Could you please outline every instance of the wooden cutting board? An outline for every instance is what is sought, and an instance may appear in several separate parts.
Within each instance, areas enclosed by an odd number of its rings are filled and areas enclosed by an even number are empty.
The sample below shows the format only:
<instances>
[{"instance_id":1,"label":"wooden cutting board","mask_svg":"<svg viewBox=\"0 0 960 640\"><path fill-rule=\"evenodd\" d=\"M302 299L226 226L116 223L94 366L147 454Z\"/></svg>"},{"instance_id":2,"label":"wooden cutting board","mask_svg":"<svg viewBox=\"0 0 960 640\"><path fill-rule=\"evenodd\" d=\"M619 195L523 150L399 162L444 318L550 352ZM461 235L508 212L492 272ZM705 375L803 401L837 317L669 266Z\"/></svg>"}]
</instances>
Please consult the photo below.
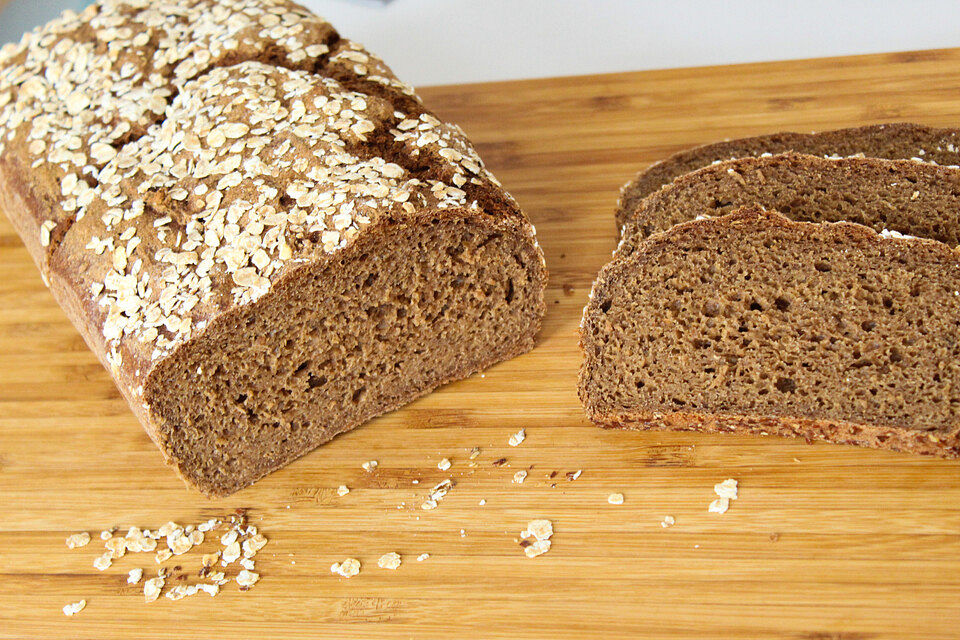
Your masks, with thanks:
<instances>
[{"instance_id":1,"label":"wooden cutting board","mask_svg":"<svg viewBox=\"0 0 960 640\"><path fill-rule=\"evenodd\" d=\"M960 462L778 439L602 431L585 422L576 397L577 327L591 282L615 245L613 211L619 187L638 169L681 148L723 138L789 129L811 130L903 119L944 126L960 124L960 49L435 88L421 93L442 116L463 124L492 168L535 221L551 273L548 314L534 352L453 385L341 438L228 500L210 501L186 489L166 467L107 376L53 301L7 221L0 221L0 634L12 638L572 638L956 639L960 633ZM126 585L127 570L140 566L155 575L153 554L129 554L101 573L91 563L103 548L96 533L111 526L157 527L170 519L185 524L229 514L240 507L271 541L256 558L262 581L246 593L231 584L219 595L144 604L140 585ZM518 534L532 518L550 518L556 530L549 554L528 560L518 544ZM738 478L741 496L724 515L707 513L715 482ZM448 477L457 484L434 511L419 509L427 488ZM362 572L350 580L331 575L330 564L348 557L362 560ZM377 557L391 550L403 554L403 565L396 572L377 568ZM82 529L95 535L87 548L67 550L64 537ZM166 564L190 573L192 583L200 560L188 554ZM87 609L68 619L60 608L84 597ZM518 448L508 446L508 437L524 427L528 438ZM607 504L611 492L623 492L624 505ZM380 462L373 474L360 469L369 458ZM530 472L522 486L511 482L518 470ZM467 456L474 446L483 450L471 468ZM447 473L436 468L444 456L454 464ZM345 497L335 495L340 483L352 488ZM677 524L660 527L668 514Z\"/></svg>"}]
</instances>

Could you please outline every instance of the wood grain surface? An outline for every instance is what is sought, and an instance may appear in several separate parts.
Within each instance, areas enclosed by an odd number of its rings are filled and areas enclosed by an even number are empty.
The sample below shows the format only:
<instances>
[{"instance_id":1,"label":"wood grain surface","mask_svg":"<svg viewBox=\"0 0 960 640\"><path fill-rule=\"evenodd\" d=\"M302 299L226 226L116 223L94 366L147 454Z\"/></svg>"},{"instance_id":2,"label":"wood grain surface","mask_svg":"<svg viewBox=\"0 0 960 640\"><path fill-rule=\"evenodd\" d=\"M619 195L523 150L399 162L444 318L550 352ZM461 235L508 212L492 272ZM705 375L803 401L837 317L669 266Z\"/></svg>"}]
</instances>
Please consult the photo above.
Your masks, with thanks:
<instances>
[{"instance_id":1,"label":"wood grain surface","mask_svg":"<svg viewBox=\"0 0 960 640\"><path fill-rule=\"evenodd\" d=\"M960 463L779 439L602 431L585 422L576 395L577 325L592 280L615 246L613 211L619 188L638 168L681 148L726 137L902 120L954 126L960 122L960 54L960 49L423 89L427 104L467 129L489 164L535 222L551 273L547 317L536 351L453 385L343 437L229 499L213 502L187 490L167 468L106 375L53 301L6 219L0 229L0 638L476 638L573 639L786 638L800 640L956 639L960 633ZM96 532L114 525L156 527L171 519L184 524L230 513L242 507L271 542L256 558L262 581L245 593L232 584L220 595L144 604L140 587L125 584L127 570L140 566L152 576L157 567L150 554L128 555L102 573L91 566L102 547ZM517 537L529 519L544 517L554 521L553 550L535 560L524 557ZM729 477L740 480L740 497L725 515L707 513L715 483ZM428 487L449 476L457 483L435 511L418 509ZM361 574L348 580L330 574L329 565L348 556L362 560ZM82 529L95 534L89 547L68 551L63 538ZM389 550L404 555L398 571L377 569L376 559ZM83 597L87 609L68 619L60 608ZM516 449L506 442L522 426L529 437ZM188 572L198 559L184 556L168 563ZM607 504L611 491L625 494L623 506ZM473 468L466 461L472 447L483 449ZM510 481L521 468L530 472L522 486ZM360 468L369 458L380 461L374 474ZM454 462L448 473L436 468L443 456ZM659 526L666 514L677 518L670 529ZM580 469L583 475L572 482L564 474ZM353 489L337 498L340 483Z\"/></svg>"}]
</instances>

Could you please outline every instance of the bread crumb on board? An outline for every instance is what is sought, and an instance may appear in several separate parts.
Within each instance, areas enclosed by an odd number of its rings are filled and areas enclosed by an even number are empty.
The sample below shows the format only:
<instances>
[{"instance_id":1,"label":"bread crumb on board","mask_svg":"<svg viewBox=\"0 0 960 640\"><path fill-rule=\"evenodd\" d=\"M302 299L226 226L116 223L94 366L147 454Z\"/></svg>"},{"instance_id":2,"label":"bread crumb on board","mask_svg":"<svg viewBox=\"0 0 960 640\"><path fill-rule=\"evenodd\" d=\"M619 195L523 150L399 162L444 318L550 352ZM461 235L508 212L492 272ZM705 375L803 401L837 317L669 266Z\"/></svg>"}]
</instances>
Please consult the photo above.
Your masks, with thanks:
<instances>
[{"instance_id":1,"label":"bread crumb on board","mask_svg":"<svg viewBox=\"0 0 960 640\"><path fill-rule=\"evenodd\" d=\"M378 560L378 567L383 569L394 570L398 569L401 565L402 561L400 554L393 552L389 552L382 555Z\"/></svg>"},{"instance_id":2,"label":"bread crumb on board","mask_svg":"<svg viewBox=\"0 0 960 640\"><path fill-rule=\"evenodd\" d=\"M86 600L82 599L76 602L68 604L62 608L63 612L66 616L70 617L81 611L85 608L86 604Z\"/></svg>"},{"instance_id":3,"label":"bread crumb on board","mask_svg":"<svg viewBox=\"0 0 960 640\"><path fill-rule=\"evenodd\" d=\"M731 478L715 485L714 490L718 498L712 501L708 507L708 512L722 514L728 510L730 505L730 501L738 499L738 481Z\"/></svg>"},{"instance_id":4,"label":"bread crumb on board","mask_svg":"<svg viewBox=\"0 0 960 640\"><path fill-rule=\"evenodd\" d=\"M525 440L526 436L525 429L521 428L518 432L510 436L508 442L509 446L514 447L518 446Z\"/></svg>"},{"instance_id":5,"label":"bread crumb on board","mask_svg":"<svg viewBox=\"0 0 960 640\"><path fill-rule=\"evenodd\" d=\"M537 519L529 521L525 530L521 531L520 535L521 539L521 546L524 550L525 555L529 558L533 558L545 554L550 550L552 543L550 539L554 533L552 521L545 519Z\"/></svg>"},{"instance_id":6,"label":"bread crumb on board","mask_svg":"<svg viewBox=\"0 0 960 640\"><path fill-rule=\"evenodd\" d=\"M346 578L354 577L360 573L361 565L360 561L354 558L348 558L340 562L331 564L331 572Z\"/></svg>"},{"instance_id":7,"label":"bread crumb on board","mask_svg":"<svg viewBox=\"0 0 960 640\"><path fill-rule=\"evenodd\" d=\"M80 548L86 546L92 540L88 532L81 532L70 535L66 539L66 545L69 549Z\"/></svg>"},{"instance_id":8,"label":"bread crumb on board","mask_svg":"<svg viewBox=\"0 0 960 640\"><path fill-rule=\"evenodd\" d=\"M608 503L612 505L620 505L624 503L624 495L621 493L611 493L607 499Z\"/></svg>"}]
</instances>

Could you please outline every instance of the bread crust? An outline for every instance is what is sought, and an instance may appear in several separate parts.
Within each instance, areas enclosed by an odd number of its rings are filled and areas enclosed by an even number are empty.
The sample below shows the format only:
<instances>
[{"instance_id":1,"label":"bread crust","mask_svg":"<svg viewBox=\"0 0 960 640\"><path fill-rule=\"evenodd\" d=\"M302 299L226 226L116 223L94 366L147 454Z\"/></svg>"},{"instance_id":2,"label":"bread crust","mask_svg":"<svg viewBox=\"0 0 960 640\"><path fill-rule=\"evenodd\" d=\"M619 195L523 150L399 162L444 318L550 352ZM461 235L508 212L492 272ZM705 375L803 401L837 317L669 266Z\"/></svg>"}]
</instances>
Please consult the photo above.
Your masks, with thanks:
<instances>
[{"instance_id":1,"label":"bread crust","mask_svg":"<svg viewBox=\"0 0 960 640\"><path fill-rule=\"evenodd\" d=\"M621 272L629 271L646 262L656 261L660 250L671 245L678 236L695 236L700 232L721 225L744 228L745 233L762 226L778 227L804 233L815 227L828 227L832 233L851 243L886 244L913 250L920 244L933 260L941 260L945 263L960 264L960 253L939 242L914 238L883 238L869 228L854 223L842 222L817 224L792 221L776 212L767 211L756 206L745 206L728 215L716 218L689 221L650 236L630 255L616 258L602 268L593 286L580 326L580 347L584 355L578 378L578 395L589 419L600 427L642 430L675 430L720 433L743 433L804 438L809 441L817 440L947 458L960 458L960 424L951 430L945 429L933 433L896 425L884 426L852 421L759 413L715 413L683 410L673 411L657 405L641 405L628 410L613 411L605 407L604 399L591 389L594 362L590 359L594 346L589 326L602 321L601 303Z\"/></svg>"},{"instance_id":2,"label":"bread crust","mask_svg":"<svg viewBox=\"0 0 960 640\"><path fill-rule=\"evenodd\" d=\"M813 133L784 132L707 144L681 151L642 170L622 188L616 212L616 224L619 232L643 199L680 176L709 165L714 162L743 157L754 157L766 153L778 154L790 151L823 156L851 156L859 153L869 157L893 159L910 159L915 157L943 165L960 165L960 130L953 128L938 128L912 123L888 123Z\"/></svg>"}]
</instances>

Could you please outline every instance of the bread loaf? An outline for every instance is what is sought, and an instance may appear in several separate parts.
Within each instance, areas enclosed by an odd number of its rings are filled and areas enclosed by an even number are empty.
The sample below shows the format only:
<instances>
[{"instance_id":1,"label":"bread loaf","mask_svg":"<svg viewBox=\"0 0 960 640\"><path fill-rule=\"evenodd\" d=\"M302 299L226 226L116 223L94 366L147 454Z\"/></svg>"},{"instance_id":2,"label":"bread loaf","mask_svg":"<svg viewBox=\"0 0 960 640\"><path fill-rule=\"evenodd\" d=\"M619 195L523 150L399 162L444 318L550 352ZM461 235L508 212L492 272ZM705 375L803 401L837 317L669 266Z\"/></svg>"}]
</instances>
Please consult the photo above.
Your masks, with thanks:
<instances>
[{"instance_id":1,"label":"bread loaf","mask_svg":"<svg viewBox=\"0 0 960 640\"><path fill-rule=\"evenodd\" d=\"M55 297L104 364L164 457L194 487L213 496L229 495L335 436L444 384L531 349L543 312L544 262L531 225L484 165L460 128L440 122L381 61L305 9L286 0L101 0L78 15L68 13L0 52L0 205L16 227Z\"/></svg>"},{"instance_id":2,"label":"bread loaf","mask_svg":"<svg viewBox=\"0 0 960 640\"><path fill-rule=\"evenodd\" d=\"M643 199L680 176L716 162L738 158L792 152L821 156L862 156L890 159L917 159L941 165L960 165L960 130L951 128L936 128L910 123L893 123L842 129L809 134L787 132L733 140L705 145L682 151L643 170L623 188L616 216L618 230L622 229L625 222Z\"/></svg>"},{"instance_id":3,"label":"bread loaf","mask_svg":"<svg viewBox=\"0 0 960 640\"><path fill-rule=\"evenodd\" d=\"M698 216L720 216L743 206L756 204L798 221L819 222L851 221L866 225L878 232L886 231L939 240L956 247L960 242L960 170L912 161L863 158L826 159L814 156L788 153L757 158L741 158L711 165L680 177L643 200L626 220L618 253L628 254L646 237Z\"/></svg>"},{"instance_id":4,"label":"bread loaf","mask_svg":"<svg viewBox=\"0 0 960 640\"><path fill-rule=\"evenodd\" d=\"M728 216L682 223L641 243L632 255L619 257L602 269L584 313L580 340L586 357L580 375L580 396L590 420L607 427L677 429L795 436L955 458L960 455L960 255L945 244L931 240L886 238L859 224L798 222L749 206Z\"/></svg>"}]
</instances>

